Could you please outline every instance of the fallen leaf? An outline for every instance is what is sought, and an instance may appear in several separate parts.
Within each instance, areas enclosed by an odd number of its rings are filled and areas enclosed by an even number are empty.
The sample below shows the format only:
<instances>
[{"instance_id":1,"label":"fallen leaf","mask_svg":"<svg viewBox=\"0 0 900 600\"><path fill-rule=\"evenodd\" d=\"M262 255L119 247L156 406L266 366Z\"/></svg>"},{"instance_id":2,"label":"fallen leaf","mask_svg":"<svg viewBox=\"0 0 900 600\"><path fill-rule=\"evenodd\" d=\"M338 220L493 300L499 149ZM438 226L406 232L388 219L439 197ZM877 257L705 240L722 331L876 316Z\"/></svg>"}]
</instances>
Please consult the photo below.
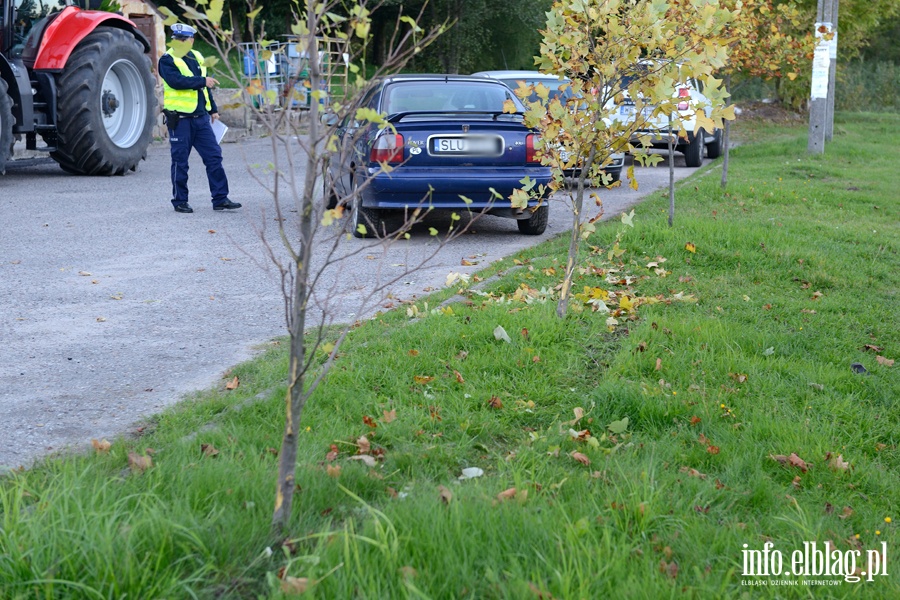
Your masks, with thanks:
<instances>
[{"instance_id":1,"label":"fallen leaf","mask_svg":"<svg viewBox=\"0 0 900 600\"><path fill-rule=\"evenodd\" d=\"M449 489L442 485L441 484L438 488L440 500L445 504L449 505L452 499L452 493Z\"/></svg>"},{"instance_id":2,"label":"fallen leaf","mask_svg":"<svg viewBox=\"0 0 900 600\"><path fill-rule=\"evenodd\" d=\"M410 579L416 577L417 573L416 569L410 566L403 566L398 569L398 572L406 579Z\"/></svg>"},{"instance_id":3,"label":"fallen leaf","mask_svg":"<svg viewBox=\"0 0 900 600\"><path fill-rule=\"evenodd\" d=\"M335 465L327 464L326 467L326 472L329 477L338 478L341 473L341 465Z\"/></svg>"},{"instance_id":4,"label":"fallen leaf","mask_svg":"<svg viewBox=\"0 0 900 600\"><path fill-rule=\"evenodd\" d=\"M692 253L696 253L696 247L694 243L689 242L685 244L685 249L690 252Z\"/></svg>"},{"instance_id":5,"label":"fallen leaf","mask_svg":"<svg viewBox=\"0 0 900 600\"><path fill-rule=\"evenodd\" d=\"M461 361L466 359L468 355L468 351L460 351L455 357L456 359Z\"/></svg>"},{"instance_id":6,"label":"fallen leaf","mask_svg":"<svg viewBox=\"0 0 900 600\"><path fill-rule=\"evenodd\" d=\"M581 419L584 415L584 409L580 407L573 408L573 412L575 416L576 421Z\"/></svg>"},{"instance_id":7,"label":"fallen leaf","mask_svg":"<svg viewBox=\"0 0 900 600\"><path fill-rule=\"evenodd\" d=\"M299 578L291 576L285 576L281 583L281 591L288 595L298 595L303 594L307 591L309 583L308 578Z\"/></svg>"},{"instance_id":8,"label":"fallen leaf","mask_svg":"<svg viewBox=\"0 0 900 600\"><path fill-rule=\"evenodd\" d=\"M89 272L84 271L80 271L77 273L81 276L91 276L93 275Z\"/></svg>"},{"instance_id":9,"label":"fallen leaf","mask_svg":"<svg viewBox=\"0 0 900 600\"><path fill-rule=\"evenodd\" d=\"M812 300L817 300L823 296L824 294L820 291L816 291L811 297Z\"/></svg>"},{"instance_id":10,"label":"fallen leaf","mask_svg":"<svg viewBox=\"0 0 900 600\"><path fill-rule=\"evenodd\" d=\"M376 422L371 416L365 415L363 419L364 424L372 428L377 428L377 424Z\"/></svg>"},{"instance_id":11,"label":"fallen leaf","mask_svg":"<svg viewBox=\"0 0 900 600\"><path fill-rule=\"evenodd\" d=\"M876 362L884 366L889 367L893 366L896 360L892 359L888 359L880 355L876 355Z\"/></svg>"},{"instance_id":12,"label":"fallen leaf","mask_svg":"<svg viewBox=\"0 0 900 600\"><path fill-rule=\"evenodd\" d=\"M128 464L132 471L141 473L153 466L152 458L149 456L142 456L132 452L128 453Z\"/></svg>"},{"instance_id":13,"label":"fallen leaf","mask_svg":"<svg viewBox=\"0 0 900 600\"><path fill-rule=\"evenodd\" d=\"M795 452L788 456L780 455L770 455L771 458L783 465L788 465L800 468L803 473L807 472L808 466Z\"/></svg>"},{"instance_id":14,"label":"fallen leaf","mask_svg":"<svg viewBox=\"0 0 900 600\"><path fill-rule=\"evenodd\" d=\"M218 455L219 451L211 444L201 444L201 451L204 456L214 457Z\"/></svg>"},{"instance_id":15,"label":"fallen leaf","mask_svg":"<svg viewBox=\"0 0 900 600\"><path fill-rule=\"evenodd\" d=\"M339 451L338 447L333 443L330 447L330 451L326 455L326 460L330 462L336 460L339 455Z\"/></svg>"},{"instance_id":16,"label":"fallen leaf","mask_svg":"<svg viewBox=\"0 0 900 600\"><path fill-rule=\"evenodd\" d=\"M692 416L690 420L690 424L691 426L695 426L699 424L702 420L700 417L696 416Z\"/></svg>"},{"instance_id":17,"label":"fallen leaf","mask_svg":"<svg viewBox=\"0 0 900 600\"><path fill-rule=\"evenodd\" d=\"M359 437L356 441L357 448L360 454L366 454L370 452L371 448L370 443L366 436L364 435Z\"/></svg>"},{"instance_id":18,"label":"fallen leaf","mask_svg":"<svg viewBox=\"0 0 900 600\"><path fill-rule=\"evenodd\" d=\"M682 466L679 471L687 474L692 477L695 477L706 480L707 476L696 469Z\"/></svg>"},{"instance_id":19,"label":"fallen leaf","mask_svg":"<svg viewBox=\"0 0 900 600\"><path fill-rule=\"evenodd\" d=\"M798 475L797 477L796 475L792 481L792 485L797 489L801 489L801 477Z\"/></svg>"},{"instance_id":20,"label":"fallen leaf","mask_svg":"<svg viewBox=\"0 0 900 600\"><path fill-rule=\"evenodd\" d=\"M843 459L841 454L830 457L829 461L827 456L826 459L829 465L832 469L839 470L846 470L850 467L850 463L847 462Z\"/></svg>"},{"instance_id":21,"label":"fallen leaf","mask_svg":"<svg viewBox=\"0 0 900 600\"><path fill-rule=\"evenodd\" d=\"M500 340L506 341L508 344L512 341L510 337L502 326L498 325L493 332L495 339Z\"/></svg>"},{"instance_id":22,"label":"fallen leaf","mask_svg":"<svg viewBox=\"0 0 900 600\"><path fill-rule=\"evenodd\" d=\"M582 453L578 452L573 452L570 456L577 461L584 465L590 465L590 460L587 456Z\"/></svg>"},{"instance_id":23,"label":"fallen leaf","mask_svg":"<svg viewBox=\"0 0 900 600\"><path fill-rule=\"evenodd\" d=\"M91 443L94 449L99 453L104 453L108 452L111 446L111 443L105 439L100 440L92 439Z\"/></svg>"},{"instance_id":24,"label":"fallen leaf","mask_svg":"<svg viewBox=\"0 0 900 600\"><path fill-rule=\"evenodd\" d=\"M369 467L376 467L376 461L374 457L369 455L356 455L354 456L348 457L348 460L358 460L362 462Z\"/></svg>"},{"instance_id":25,"label":"fallen leaf","mask_svg":"<svg viewBox=\"0 0 900 600\"><path fill-rule=\"evenodd\" d=\"M497 495L497 499L501 501L508 500L514 498L516 494L517 490L513 487L508 489L501 492Z\"/></svg>"},{"instance_id":26,"label":"fallen leaf","mask_svg":"<svg viewBox=\"0 0 900 600\"><path fill-rule=\"evenodd\" d=\"M393 409L389 411L383 411L383 422L386 424L390 423L396 419L396 411L397 410Z\"/></svg>"},{"instance_id":27,"label":"fallen leaf","mask_svg":"<svg viewBox=\"0 0 900 600\"><path fill-rule=\"evenodd\" d=\"M657 371L661 370L662 364L661 358L657 358L656 360L655 369Z\"/></svg>"},{"instance_id":28,"label":"fallen leaf","mask_svg":"<svg viewBox=\"0 0 900 600\"><path fill-rule=\"evenodd\" d=\"M884 348L869 344L865 344L862 349L865 351L869 351L877 353L875 354L882 352Z\"/></svg>"},{"instance_id":29,"label":"fallen leaf","mask_svg":"<svg viewBox=\"0 0 900 600\"><path fill-rule=\"evenodd\" d=\"M434 376L423 376L417 375L413 377L416 384L423 385L429 383L434 380Z\"/></svg>"},{"instance_id":30,"label":"fallen leaf","mask_svg":"<svg viewBox=\"0 0 900 600\"><path fill-rule=\"evenodd\" d=\"M845 506L842 511L842 512L838 517L838 518L843 520L853 515L853 509L849 506Z\"/></svg>"},{"instance_id":31,"label":"fallen leaf","mask_svg":"<svg viewBox=\"0 0 900 600\"><path fill-rule=\"evenodd\" d=\"M527 339L529 336L529 330L526 328L522 328L521 331L521 335L525 338Z\"/></svg>"},{"instance_id":32,"label":"fallen leaf","mask_svg":"<svg viewBox=\"0 0 900 600\"><path fill-rule=\"evenodd\" d=\"M706 449L708 453L715 455L719 454L720 450L721 449L717 446L713 445L709 445Z\"/></svg>"},{"instance_id":33,"label":"fallen leaf","mask_svg":"<svg viewBox=\"0 0 900 600\"><path fill-rule=\"evenodd\" d=\"M747 381L748 377L746 374L738 373L729 373L729 377L731 377L731 378L739 383L743 383Z\"/></svg>"},{"instance_id":34,"label":"fallen leaf","mask_svg":"<svg viewBox=\"0 0 900 600\"><path fill-rule=\"evenodd\" d=\"M415 357L419 355L419 351L415 349L412 349L408 351L409 356Z\"/></svg>"},{"instance_id":35,"label":"fallen leaf","mask_svg":"<svg viewBox=\"0 0 900 600\"><path fill-rule=\"evenodd\" d=\"M225 387L228 390L232 390L236 389L239 385L239 380L237 376L235 376L232 380L227 383Z\"/></svg>"},{"instance_id":36,"label":"fallen leaf","mask_svg":"<svg viewBox=\"0 0 900 600\"><path fill-rule=\"evenodd\" d=\"M497 409L503 409L503 404L500 398L496 396L492 396L487 404L492 408Z\"/></svg>"},{"instance_id":37,"label":"fallen leaf","mask_svg":"<svg viewBox=\"0 0 900 600\"><path fill-rule=\"evenodd\" d=\"M470 261L465 258L461 260L461 266L475 266L479 263L476 261Z\"/></svg>"},{"instance_id":38,"label":"fallen leaf","mask_svg":"<svg viewBox=\"0 0 900 600\"><path fill-rule=\"evenodd\" d=\"M457 382L460 384L466 383L463 377L459 371L455 370L453 370Z\"/></svg>"}]
</instances>

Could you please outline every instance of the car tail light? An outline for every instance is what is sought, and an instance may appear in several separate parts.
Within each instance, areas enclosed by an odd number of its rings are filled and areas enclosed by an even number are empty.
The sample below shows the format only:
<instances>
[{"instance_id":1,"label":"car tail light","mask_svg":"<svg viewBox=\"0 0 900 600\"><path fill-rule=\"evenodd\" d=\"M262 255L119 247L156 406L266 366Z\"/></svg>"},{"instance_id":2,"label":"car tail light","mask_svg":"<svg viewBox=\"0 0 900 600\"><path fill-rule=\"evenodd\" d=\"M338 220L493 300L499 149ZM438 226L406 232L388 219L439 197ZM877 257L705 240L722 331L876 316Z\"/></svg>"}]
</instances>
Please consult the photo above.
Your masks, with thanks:
<instances>
[{"instance_id":1,"label":"car tail light","mask_svg":"<svg viewBox=\"0 0 900 600\"><path fill-rule=\"evenodd\" d=\"M377 138L371 150L370 159L374 162L394 164L403 162L404 146L404 140L401 134L393 134L387 133Z\"/></svg>"},{"instance_id":2,"label":"car tail light","mask_svg":"<svg viewBox=\"0 0 900 600\"><path fill-rule=\"evenodd\" d=\"M540 164L541 160L539 152L535 147L536 142L540 140L540 136L536 134L527 134L526 139L526 163L535 163Z\"/></svg>"},{"instance_id":3,"label":"car tail light","mask_svg":"<svg viewBox=\"0 0 900 600\"><path fill-rule=\"evenodd\" d=\"M678 91L678 98L690 98L690 93L688 88L680 88ZM682 101L677 104L677 110L688 110L690 106L688 101Z\"/></svg>"}]
</instances>

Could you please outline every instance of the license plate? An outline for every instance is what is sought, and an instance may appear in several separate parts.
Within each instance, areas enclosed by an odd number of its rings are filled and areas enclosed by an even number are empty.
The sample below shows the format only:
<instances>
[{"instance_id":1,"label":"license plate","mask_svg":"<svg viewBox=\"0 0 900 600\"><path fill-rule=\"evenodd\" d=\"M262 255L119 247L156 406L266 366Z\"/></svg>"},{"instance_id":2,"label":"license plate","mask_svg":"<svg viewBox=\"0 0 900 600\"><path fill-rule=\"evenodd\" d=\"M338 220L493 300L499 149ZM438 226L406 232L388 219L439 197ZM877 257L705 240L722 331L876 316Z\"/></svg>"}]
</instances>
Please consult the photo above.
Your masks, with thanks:
<instances>
[{"instance_id":1,"label":"license plate","mask_svg":"<svg viewBox=\"0 0 900 600\"><path fill-rule=\"evenodd\" d=\"M629 105L627 106L621 106L619 112L620 116L630 117L634 116L636 111L634 106ZM644 107L642 110L642 115L644 118L648 118L652 115L653 111L653 107Z\"/></svg>"},{"instance_id":2,"label":"license plate","mask_svg":"<svg viewBox=\"0 0 900 600\"><path fill-rule=\"evenodd\" d=\"M490 136L439 136L431 138L429 149L431 154L436 155L492 156L500 156L503 152L503 141L500 137Z\"/></svg>"}]
</instances>

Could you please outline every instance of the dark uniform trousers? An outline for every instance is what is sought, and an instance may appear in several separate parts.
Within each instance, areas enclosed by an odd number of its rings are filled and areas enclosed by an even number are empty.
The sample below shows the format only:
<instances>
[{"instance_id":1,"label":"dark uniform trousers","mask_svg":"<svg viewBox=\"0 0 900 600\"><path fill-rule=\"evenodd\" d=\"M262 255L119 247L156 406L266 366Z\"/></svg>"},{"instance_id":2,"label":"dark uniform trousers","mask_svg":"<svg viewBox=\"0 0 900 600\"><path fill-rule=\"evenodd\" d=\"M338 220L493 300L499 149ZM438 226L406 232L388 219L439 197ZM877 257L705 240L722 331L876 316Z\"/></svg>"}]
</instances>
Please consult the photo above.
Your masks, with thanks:
<instances>
[{"instance_id":1,"label":"dark uniform trousers","mask_svg":"<svg viewBox=\"0 0 900 600\"><path fill-rule=\"evenodd\" d=\"M211 117L207 114L199 116L181 114L175 129L169 129L169 138L172 161L171 174L173 185L173 205L188 203L188 180L189 158L192 147L196 149L205 166L213 205L218 205L227 201L229 192L228 184L224 169L221 148L216 141L211 125Z\"/></svg>"}]
</instances>

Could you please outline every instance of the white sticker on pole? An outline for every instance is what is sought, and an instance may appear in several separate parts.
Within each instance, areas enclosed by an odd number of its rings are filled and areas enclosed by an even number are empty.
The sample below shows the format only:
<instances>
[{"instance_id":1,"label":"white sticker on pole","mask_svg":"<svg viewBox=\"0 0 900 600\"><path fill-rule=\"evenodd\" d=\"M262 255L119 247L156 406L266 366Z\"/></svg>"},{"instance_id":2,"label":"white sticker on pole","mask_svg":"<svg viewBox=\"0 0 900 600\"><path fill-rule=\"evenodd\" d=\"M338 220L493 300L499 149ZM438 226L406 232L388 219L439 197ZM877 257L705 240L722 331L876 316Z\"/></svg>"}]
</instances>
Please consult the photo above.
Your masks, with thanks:
<instances>
[{"instance_id":1,"label":"white sticker on pole","mask_svg":"<svg viewBox=\"0 0 900 600\"><path fill-rule=\"evenodd\" d=\"M831 38L832 24L827 22L815 24L815 35L818 41L815 49L812 68L811 100L822 99L827 99L828 95L828 80L830 65L831 41L825 37Z\"/></svg>"}]
</instances>

